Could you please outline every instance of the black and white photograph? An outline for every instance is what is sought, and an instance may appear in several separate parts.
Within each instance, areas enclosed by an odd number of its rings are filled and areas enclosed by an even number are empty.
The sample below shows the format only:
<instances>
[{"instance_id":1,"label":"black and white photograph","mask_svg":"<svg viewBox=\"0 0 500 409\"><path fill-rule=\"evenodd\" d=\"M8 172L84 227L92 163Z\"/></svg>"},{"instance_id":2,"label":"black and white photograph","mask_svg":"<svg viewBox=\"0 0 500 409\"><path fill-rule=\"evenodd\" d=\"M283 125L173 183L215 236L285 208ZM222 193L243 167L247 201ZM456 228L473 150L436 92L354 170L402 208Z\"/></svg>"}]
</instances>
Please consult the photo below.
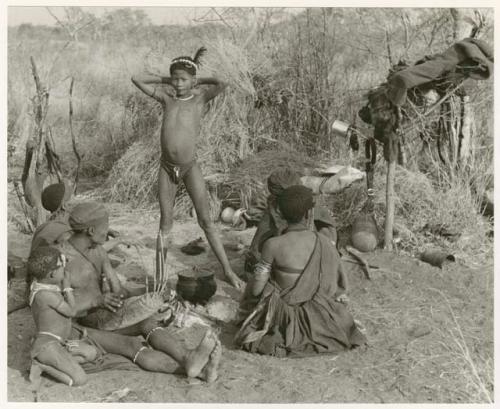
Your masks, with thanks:
<instances>
[{"instance_id":1,"label":"black and white photograph","mask_svg":"<svg viewBox=\"0 0 500 409\"><path fill-rule=\"evenodd\" d=\"M5 5L5 105L2 127L6 176L4 221L7 312L3 332L6 348L6 402L135 403L290 404L294 403L361 404L494 404L494 53L495 7L471 2L469 7L345 6L320 7L285 5L184 6L98 5L72 4Z\"/></svg>"}]
</instances>

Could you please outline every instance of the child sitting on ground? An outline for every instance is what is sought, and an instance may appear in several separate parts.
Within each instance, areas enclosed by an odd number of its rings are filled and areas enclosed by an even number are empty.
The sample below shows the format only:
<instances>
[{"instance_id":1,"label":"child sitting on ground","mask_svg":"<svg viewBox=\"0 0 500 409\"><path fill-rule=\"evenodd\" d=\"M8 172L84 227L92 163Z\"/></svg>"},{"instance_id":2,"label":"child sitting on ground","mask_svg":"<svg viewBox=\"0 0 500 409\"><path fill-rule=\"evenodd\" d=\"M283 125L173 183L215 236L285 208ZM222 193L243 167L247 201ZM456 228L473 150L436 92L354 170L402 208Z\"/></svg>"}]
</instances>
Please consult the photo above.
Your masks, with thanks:
<instances>
[{"instance_id":1,"label":"child sitting on ground","mask_svg":"<svg viewBox=\"0 0 500 409\"><path fill-rule=\"evenodd\" d=\"M30 378L33 382L43 371L60 381L69 385L80 385L86 383L86 375L79 363L95 361L103 351L85 336L85 331L77 327L73 327L71 318L75 316L76 311L73 290L70 286L70 278L65 269L66 260L64 255L56 248L47 246L42 246L35 249L31 254L28 260L28 270L33 279L30 289L29 302L37 331L31 350L32 366ZM76 335L78 339L70 340L72 336Z\"/></svg>"},{"instance_id":2,"label":"child sitting on ground","mask_svg":"<svg viewBox=\"0 0 500 409\"><path fill-rule=\"evenodd\" d=\"M196 160L195 147L200 128L200 122L205 112L207 103L223 91L227 85L216 78L197 78L196 74L199 67L200 58L207 50L203 47L198 50L193 58L186 56L175 58L170 65L170 77L150 75L133 76L131 80L140 90L160 103L163 109L163 115L161 131L161 159L158 179L161 217L157 244L158 254L162 255L164 261L166 254L167 235L172 227L174 202L179 182L183 181L195 207L199 225L204 231L210 245L221 265L228 281L237 288L242 288L243 283L232 270L218 233L210 217L208 196L201 170ZM175 95L169 95L160 85L168 84L175 90ZM207 89L195 87L198 85L207 85ZM162 260L157 260L157 267L161 264Z\"/></svg>"}]
</instances>

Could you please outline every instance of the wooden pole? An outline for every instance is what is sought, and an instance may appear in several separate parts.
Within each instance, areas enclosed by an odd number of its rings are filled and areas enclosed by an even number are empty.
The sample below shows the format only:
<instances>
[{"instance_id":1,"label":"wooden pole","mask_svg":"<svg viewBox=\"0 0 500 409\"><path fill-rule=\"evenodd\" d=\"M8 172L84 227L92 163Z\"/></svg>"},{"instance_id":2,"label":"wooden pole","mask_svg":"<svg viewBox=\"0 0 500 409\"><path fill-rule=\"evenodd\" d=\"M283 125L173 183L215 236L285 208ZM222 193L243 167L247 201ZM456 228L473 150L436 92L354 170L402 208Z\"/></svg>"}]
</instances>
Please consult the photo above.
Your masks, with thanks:
<instances>
[{"instance_id":1,"label":"wooden pole","mask_svg":"<svg viewBox=\"0 0 500 409\"><path fill-rule=\"evenodd\" d=\"M387 162L386 194L386 216L385 223L384 248L389 251L393 251L393 227L394 223L395 203L395 193L394 191L396 162L394 158L393 158Z\"/></svg>"},{"instance_id":2,"label":"wooden pole","mask_svg":"<svg viewBox=\"0 0 500 409\"><path fill-rule=\"evenodd\" d=\"M401 139L399 135L401 131L400 125L401 121L401 111L398 109L396 113L397 117L396 124L392 130L388 132L387 139L384 149L385 158L387 162L386 195L386 211L384 239L384 248L389 251L393 251L393 230L395 210L395 179L396 161L398 157L399 144Z\"/></svg>"}]
</instances>

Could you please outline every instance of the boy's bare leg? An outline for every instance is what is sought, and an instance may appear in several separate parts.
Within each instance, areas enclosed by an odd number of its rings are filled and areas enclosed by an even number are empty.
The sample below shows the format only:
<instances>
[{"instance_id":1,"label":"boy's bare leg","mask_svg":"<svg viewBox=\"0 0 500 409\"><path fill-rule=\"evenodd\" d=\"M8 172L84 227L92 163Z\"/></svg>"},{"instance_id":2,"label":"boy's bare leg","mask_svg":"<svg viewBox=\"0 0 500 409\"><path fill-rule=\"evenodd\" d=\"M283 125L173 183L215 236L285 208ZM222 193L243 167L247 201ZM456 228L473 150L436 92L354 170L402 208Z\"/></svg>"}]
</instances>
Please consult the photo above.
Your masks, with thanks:
<instances>
[{"instance_id":1,"label":"boy's bare leg","mask_svg":"<svg viewBox=\"0 0 500 409\"><path fill-rule=\"evenodd\" d=\"M171 231L173 223L173 215L177 185L173 183L166 171L160 166L158 177L159 196L160 208L160 227L157 238L156 249L157 249L156 256L156 278L158 281L160 274L160 269L161 257L166 261L168 245L168 233Z\"/></svg>"},{"instance_id":2,"label":"boy's bare leg","mask_svg":"<svg viewBox=\"0 0 500 409\"><path fill-rule=\"evenodd\" d=\"M86 344L85 342L77 341L70 342L69 342L66 347L69 353L75 358L78 363L90 362L95 360L98 355L98 351L96 347L92 345Z\"/></svg>"},{"instance_id":3,"label":"boy's bare leg","mask_svg":"<svg viewBox=\"0 0 500 409\"><path fill-rule=\"evenodd\" d=\"M53 374L50 370L46 372L52 375L56 375L58 370L59 371L69 376L72 380L72 385L77 386L86 383L87 377L83 369L69 352L58 343L52 343L47 346L37 355L36 360L42 364L56 369ZM56 376L57 379L64 382L63 377L60 378Z\"/></svg>"},{"instance_id":4,"label":"boy's bare leg","mask_svg":"<svg viewBox=\"0 0 500 409\"><path fill-rule=\"evenodd\" d=\"M208 241L218 260L222 266L225 276L234 287L242 289L244 283L233 271L228 259L216 228L210 217L208 193L205 184L201 171L198 164L194 164L192 168L184 178L186 189L192 201L196 211L199 225L204 231Z\"/></svg>"}]
</instances>

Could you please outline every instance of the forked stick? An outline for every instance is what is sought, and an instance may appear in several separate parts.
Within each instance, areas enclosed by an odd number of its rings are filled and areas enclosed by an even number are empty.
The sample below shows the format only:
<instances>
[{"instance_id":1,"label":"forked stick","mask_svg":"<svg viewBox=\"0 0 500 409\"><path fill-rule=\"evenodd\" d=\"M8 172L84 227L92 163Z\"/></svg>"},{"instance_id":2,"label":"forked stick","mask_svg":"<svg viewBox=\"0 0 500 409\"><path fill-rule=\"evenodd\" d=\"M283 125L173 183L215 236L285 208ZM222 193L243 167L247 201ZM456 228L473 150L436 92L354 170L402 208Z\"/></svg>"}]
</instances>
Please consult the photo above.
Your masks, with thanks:
<instances>
[{"instance_id":1,"label":"forked stick","mask_svg":"<svg viewBox=\"0 0 500 409\"><path fill-rule=\"evenodd\" d=\"M370 275L371 273L369 265L362 255L359 251L350 246L346 246L345 248L347 252L356 258L361 264L363 268L362 269L366 278L370 280L371 279Z\"/></svg>"}]
</instances>

